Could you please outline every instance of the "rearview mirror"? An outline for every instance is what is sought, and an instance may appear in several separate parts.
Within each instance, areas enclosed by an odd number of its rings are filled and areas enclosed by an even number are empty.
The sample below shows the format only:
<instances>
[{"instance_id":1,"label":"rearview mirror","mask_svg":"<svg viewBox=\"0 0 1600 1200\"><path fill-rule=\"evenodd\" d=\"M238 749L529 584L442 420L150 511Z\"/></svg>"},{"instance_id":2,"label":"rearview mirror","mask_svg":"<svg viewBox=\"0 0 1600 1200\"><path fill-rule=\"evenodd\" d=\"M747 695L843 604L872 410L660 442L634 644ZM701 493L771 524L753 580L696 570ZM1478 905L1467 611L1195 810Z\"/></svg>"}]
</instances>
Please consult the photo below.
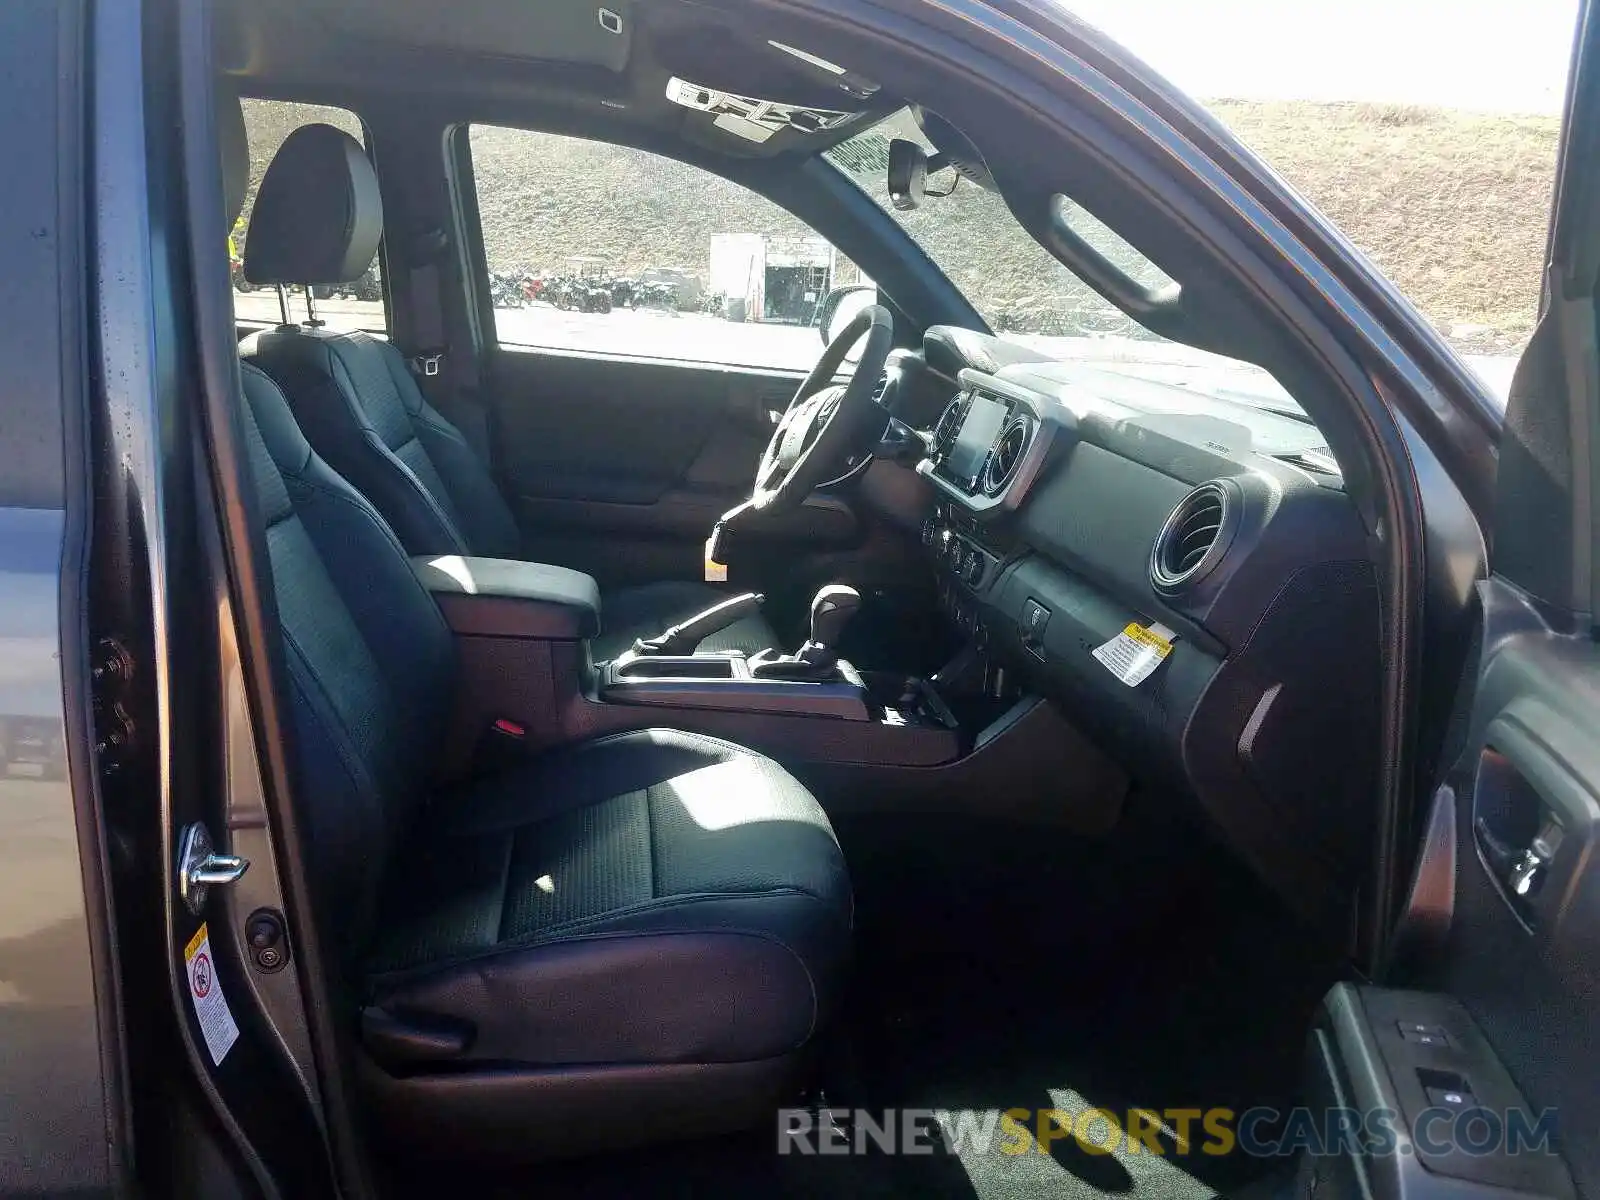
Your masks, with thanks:
<instances>
[{"instance_id":1,"label":"rearview mirror","mask_svg":"<svg viewBox=\"0 0 1600 1200\"><path fill-rule=\"evenodd\" d=\"M893 206L900 211L910 211L918 208L926 196L941 197L950 195L959 183L960 174L950 167L944 155L938 154L930 157L920 145L907 139L895 138L890 141L888 154L887 187ZM950 177L948 185L936 190L928 190L928 175L949 169Z\"/></svg>"},{"instance_id":2,"label":"rearview mirror","mask_svg":"<svg viewBox=\"0 0 1600 1200\"><path fill-rule=\"evenodd\" d=\"M890 141L888 154L887 187L893 206L898 210L909 211L919 207L925 195L928 161L925 152L916 143L896 137Z\"/></svg>"}]
</instances>

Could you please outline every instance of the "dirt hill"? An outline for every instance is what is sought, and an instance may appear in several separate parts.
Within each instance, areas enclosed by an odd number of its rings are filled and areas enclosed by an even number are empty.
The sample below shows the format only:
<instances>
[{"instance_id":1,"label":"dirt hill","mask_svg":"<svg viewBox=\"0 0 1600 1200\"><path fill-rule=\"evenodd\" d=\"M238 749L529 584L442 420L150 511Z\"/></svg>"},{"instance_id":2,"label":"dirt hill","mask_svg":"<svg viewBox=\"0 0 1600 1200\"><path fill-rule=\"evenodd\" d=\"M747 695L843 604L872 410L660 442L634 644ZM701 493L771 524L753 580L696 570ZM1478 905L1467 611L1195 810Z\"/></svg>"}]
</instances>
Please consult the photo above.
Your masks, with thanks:
<instances>
[{"instance_id":1,"label":"dirt hill","mask_svg":"<svg viewBox=\"0 0 1600 1200\"><path fill-rule=\"evenodd\" d=\"M1555 118L1488 116L1408 106L1221 101L1210 106L1250 147L1336 222L1460 348L1488 352L1512 350L1526 338L1534 317L1559 122ZM572 255L599 256L622 274L653 266L680 266L704 274L712 234L723 232L798 233L805 228L781 208L692 168L615 147L517 131L482 129L473 134L473 151L490 266L559 270ZM1095 305L1090 293L1017 230L993 198L967 188L910 216L908 226L984 313L1025 331L1055 332ZM248 106L256 177L283 136L306 119L328 119L328 109L252 103ZM881 177L862 180L881 192Z\"/></svg>"},{"instance_id":2,"label":"dirt hill","mask_svg":"<svg viewBox=\"0 0 1600 1200\"><path fill-rule=\"evenodd\" d=\"M1457 345L1490 353L1522 344L1535 320L1560 124L1558 117L1485 115L1399 105L1219 102L1209 105L1238 136L1335 222Z\"/></svg>"}]
</instances>

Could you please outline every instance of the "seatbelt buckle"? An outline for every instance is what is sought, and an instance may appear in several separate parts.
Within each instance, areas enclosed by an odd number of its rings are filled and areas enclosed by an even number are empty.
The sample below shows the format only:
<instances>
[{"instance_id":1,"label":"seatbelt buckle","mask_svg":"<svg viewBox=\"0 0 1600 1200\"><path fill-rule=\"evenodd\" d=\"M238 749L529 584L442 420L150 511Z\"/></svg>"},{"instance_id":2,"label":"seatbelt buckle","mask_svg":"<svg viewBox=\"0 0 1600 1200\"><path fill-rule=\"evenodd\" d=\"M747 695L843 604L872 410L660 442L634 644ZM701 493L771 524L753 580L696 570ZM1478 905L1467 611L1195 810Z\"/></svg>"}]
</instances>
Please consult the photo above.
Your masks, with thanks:
<instances>
[{"instance_id":1,"label":"seatbelt buckle","mask_svg":"<svg viewBox=\"0 0 1600 1200\"><path fill-rule=\"evenodd\" d=\"M725 583L728 578L728 568L726 562L721 559L724 527L720 520L714 527L704 546L704 582L709 583Z\"/></svg>"},{"instance_id":2,"label":"seatbelt buckle","mask_svg":"<svg viewBox=\"0 0 1600 1200\"><path fill-rule=\"evenodd\" d=\"M441 373L442 354L432 354L430 355L419 355L412 358L410 364L414 372L425 378L435 378Z\"/></svg>"},{"instance_id":3,"label":"seatbelt buckle","mask_svg":"<svg viewBox=\"0 0 1600 1200\"><path fill-rule=\"evenodd\" d=\"M527 731L525 726L511 718L501 717L491 722L479 738L474 759L474 766L480 773L489 774L513 765L527 756Z\"/></svg>"}]
</instances>

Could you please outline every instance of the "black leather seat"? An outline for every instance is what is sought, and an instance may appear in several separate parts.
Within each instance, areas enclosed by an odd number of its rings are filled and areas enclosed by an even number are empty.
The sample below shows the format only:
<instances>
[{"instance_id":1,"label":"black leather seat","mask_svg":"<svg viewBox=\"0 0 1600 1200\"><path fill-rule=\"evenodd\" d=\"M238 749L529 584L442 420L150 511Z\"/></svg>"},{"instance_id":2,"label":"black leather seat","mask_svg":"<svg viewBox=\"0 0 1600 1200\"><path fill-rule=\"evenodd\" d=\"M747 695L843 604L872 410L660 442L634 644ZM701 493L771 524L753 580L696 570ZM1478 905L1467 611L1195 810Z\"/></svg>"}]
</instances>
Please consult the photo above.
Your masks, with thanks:
<instances>
[{"instance_id":1,"label":"black leather seat","mask_svg":"<svg viewBox=\"0 0 1600 1200\"><path fill-rule=\"evenodd\" d=\"M826 815L810 794L775 762L718 739L661 729L597 739L444 792L429 786L451 703L456 667L454 639L388 523L306 441L279 387L259 369L242 365L243 420L281 630L301 794L307 805L313 882L352 997L349 1024L360 1029L364 1091L385 1131L411 1148L451 1156L539 1157L733 1129L762 1119L789 1094L817 1031L836 1001L853 916L846 867ZM242 126L234 128L220 122L232 211L243 201Z\"/></svg>"},{"instance_id":2,"label":"black leather seat","mask_svg":"<svg viewBox=\"0 0 1600 1200\"><path fill-rule=\"evenodd\" d=\"M391 1128L417 1145L524 1156L732 1128L760 1117L791 1083L837 992L851 921L850 892L842 856L824 812L806 790L774 762L721 740L662 729L602 738L442 795L427 789L453 692L454 644L440 612L383 519L309 448L276 384L247 363L243 368L253 465L281 624L319 884L362 1004L371 1096Z\"/></svg>"},{"instance_id":3,"label":"black leather seat","mask_svg":"<svg viewBox=\"0 0 1600 1200\"><path fill-rule=\"evenodd\" d=\"M462 434L426 401L401 354L389 342L361 333L334 333L305 326L282 326L246 339L243 354L280 383L301 426L316 450L378 508L410 552L522 558L521 538L514 518L487 468ZM359 142L332 126L315 124L298 128L281 146L258 190L246 241L243 270L253 284L327 283L359 279L375 256L384 223L377 178ZM726 597L715 589L692 581L667 581L603 594L604 632L592 647L596 658L613 658L640 636L650 636ZM773 630L755 614L706 639L705 648L756 651L777 644Z\"/></svg>"}]
</instances>

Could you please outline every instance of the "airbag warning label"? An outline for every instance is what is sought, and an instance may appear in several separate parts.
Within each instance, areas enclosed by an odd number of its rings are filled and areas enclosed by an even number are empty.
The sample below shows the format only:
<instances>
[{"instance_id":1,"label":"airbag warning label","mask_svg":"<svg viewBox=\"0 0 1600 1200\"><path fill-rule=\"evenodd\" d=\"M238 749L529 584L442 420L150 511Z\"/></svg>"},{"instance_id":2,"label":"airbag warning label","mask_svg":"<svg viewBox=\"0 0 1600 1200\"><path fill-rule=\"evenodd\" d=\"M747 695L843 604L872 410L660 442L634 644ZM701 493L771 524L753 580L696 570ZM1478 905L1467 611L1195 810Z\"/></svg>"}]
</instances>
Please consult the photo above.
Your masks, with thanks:
<instances>
[{"instance_id":1,"label":"airbag warning label","mask_svg":"<svg viewBox=\"0 0 1600 1200\"><path fill-rule=\"evenodd\" d=\"M221 989L210 944L207 925L202 923L186 947L184 956L190 996L209 1052L215 1065L219 1065L239 1036L239 1031Z\"/></svg>"},{"instance_id":2,"label":"airbag warning label","mask_svg":"<svg viewBox=\"0 0 1600 1200\"><path fill-rule=\"evenodd\" d=\"M1175 638L1175 632L1157 623L1148 628L1131 622L1122 632L1092 651L1094 657L1125 685L1133 688L1150 676L1172 651Z\"/></svg>"}]
</instances>

